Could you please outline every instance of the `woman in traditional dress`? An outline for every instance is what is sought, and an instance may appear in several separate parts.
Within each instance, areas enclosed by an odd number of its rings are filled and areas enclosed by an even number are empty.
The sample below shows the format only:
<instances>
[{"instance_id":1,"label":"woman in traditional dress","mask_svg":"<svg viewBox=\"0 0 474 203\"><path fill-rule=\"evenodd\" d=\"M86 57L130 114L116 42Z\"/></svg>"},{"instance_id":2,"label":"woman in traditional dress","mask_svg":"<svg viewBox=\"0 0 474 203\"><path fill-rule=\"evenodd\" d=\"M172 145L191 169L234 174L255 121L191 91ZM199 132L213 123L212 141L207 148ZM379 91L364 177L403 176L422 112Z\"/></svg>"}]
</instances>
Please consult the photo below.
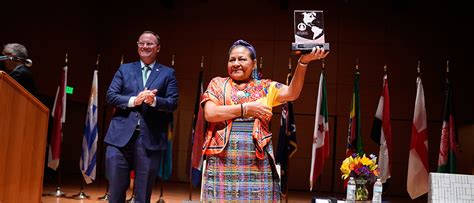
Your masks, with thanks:
<instances>
[{"instance_id":1,"label":"woman in traditional dress","mask_svg":"<svg viewBox=\"0 0 474 203\"><path fill-rule=\"evenodd\" d=\"M226 201L230 200L245 201L254 200L259 201L276 202L280 201L280 195L279 178L275 168L272 145L272 135L269 128L269 123L272 116L272 107L276 106L288 101L294 101L299 97L303 84L307 66L311 61L324 58L328 54L322 49L314 49L311 53L302 55L299 59L293 78L289 86L267 79L257 79L252 76L252 71L256 64L256 52L252 45L243 40L238 40L229 48L228 70L229 77L216 77L211 80L201 102L204 108L204 115L208 125L203 146L203 152L206 157L206 162L201 190L202 201Z\"/></svg>"}]
</instances>

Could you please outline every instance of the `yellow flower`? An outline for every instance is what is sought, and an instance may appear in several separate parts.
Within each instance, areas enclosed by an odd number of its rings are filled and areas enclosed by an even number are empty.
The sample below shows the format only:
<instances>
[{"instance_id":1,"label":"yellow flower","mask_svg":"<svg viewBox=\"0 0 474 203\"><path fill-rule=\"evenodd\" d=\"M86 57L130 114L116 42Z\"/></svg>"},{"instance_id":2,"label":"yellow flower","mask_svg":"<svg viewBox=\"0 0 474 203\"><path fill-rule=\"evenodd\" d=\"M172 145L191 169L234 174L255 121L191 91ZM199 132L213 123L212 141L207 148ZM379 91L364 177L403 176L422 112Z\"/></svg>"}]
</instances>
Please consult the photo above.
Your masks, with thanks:
<instances>
[{"instance_id":1,"label":"yellow flower","mask_svg":"<svg viewBox=\"0 0 474 203\"><path fill-rule=\"evenodd\" d=\"M370 165L370 170L373 171L377 169L378 167L379 166L375 164L371 166Z\"/></svg>"},{"instance_id":2,"label":"yellow flower","mask_svg":"<svg viewBox=\"0 0 474 203\"><path fill-rule=\"evenodd\" d=\"M345 160L344 160L342 165L341 165L340 169L342 173L342 178L345 179L348 177L351 171L351 169L349 167L349 163L347 159Z\"/></svg>"},{"instance_id":3,"label":"yellow flower","mask_svg":"<svg viewBox=\"0 0 474 203\"><path fill-rule=\"evenodd\" d=\"M360 161L360 157L352 158L352 155L350 158L353 160L353 164L356 165L358 165Z\"/></svg>"},{"instance_id":4,"label":"yellow flower","mask_svg":"<svg viewBox=\"0 0 474 203\"><path fill-rule=\"evenodd\" d=\"M352 156L348 156L342 163L340 168L341 172L341 178L346 180L349 176L353 176L357 178L361 178L364 179L369 178L375 176L379 176L378 166L376 163L376 156L374 155L370 155L370 158L364 154L361 156L358 155L354 157ZM356 174L355 171L362 167L366 167L370 172L370 174Z\"/></svg>"},{"instance_id":5,"label":"yellow flower","mask_svg":"<svg viewBox=\"0 0 474 203\"><path fill-rule=\"evenodd\" d=\"M366 157L365 154L364 154L361 160L362 164L368 166L369 166L373 163L372 160Z\"/></svg>"}]
</instances>

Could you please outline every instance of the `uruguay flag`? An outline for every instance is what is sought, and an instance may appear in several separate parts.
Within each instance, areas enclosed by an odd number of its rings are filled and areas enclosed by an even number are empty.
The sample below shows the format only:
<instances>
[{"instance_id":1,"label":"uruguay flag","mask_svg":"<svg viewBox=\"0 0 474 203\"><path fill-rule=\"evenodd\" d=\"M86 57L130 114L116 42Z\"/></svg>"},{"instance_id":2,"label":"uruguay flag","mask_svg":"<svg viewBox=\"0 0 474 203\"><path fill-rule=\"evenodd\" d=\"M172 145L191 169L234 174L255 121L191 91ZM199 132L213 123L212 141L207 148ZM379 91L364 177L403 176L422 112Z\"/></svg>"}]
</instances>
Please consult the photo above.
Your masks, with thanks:
<instances>
[{"instance_id":1,"label":"uruguay flag","mask_svg":"<svg viewBox=\"0 0 474 203\"><path fill-rule=\"evenodd\" d=\"M91 183L95 179L96 175L96 153L97 149L98 129L97 123L98 119L97 107L98 101L98 75L97 77L98 71L95 69L94 73L88 107L86 119L84 128L83 137L82 147L80 161L80 168L84 178L87 184Z\"/></svg>"}]
</instances>

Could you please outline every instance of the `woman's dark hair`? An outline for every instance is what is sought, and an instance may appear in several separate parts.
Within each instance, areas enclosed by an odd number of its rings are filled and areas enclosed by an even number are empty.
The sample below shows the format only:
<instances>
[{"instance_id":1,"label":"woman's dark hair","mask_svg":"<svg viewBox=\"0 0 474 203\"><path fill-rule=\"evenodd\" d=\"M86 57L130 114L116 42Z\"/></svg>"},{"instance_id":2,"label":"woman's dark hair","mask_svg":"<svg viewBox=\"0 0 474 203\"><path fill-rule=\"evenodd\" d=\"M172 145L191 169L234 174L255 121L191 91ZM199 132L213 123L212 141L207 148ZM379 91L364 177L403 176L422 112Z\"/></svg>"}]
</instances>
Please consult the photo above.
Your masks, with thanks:
<instances>
[{"instance_id":1,"label":"woman's dark hair","mask_svg":"<svg viewBox=\"0 0 474 203\"><path fill-rule=\"evenodd\" d=\"M251 55L252 60L256 59L256 52L254 47L249 43L243 40L239 39L240 40L235 41L232 45L229 50L229 56L231 52L235 47L243 47L247 48L250 52L250 57Z\"/></svg>"}]
</instances>

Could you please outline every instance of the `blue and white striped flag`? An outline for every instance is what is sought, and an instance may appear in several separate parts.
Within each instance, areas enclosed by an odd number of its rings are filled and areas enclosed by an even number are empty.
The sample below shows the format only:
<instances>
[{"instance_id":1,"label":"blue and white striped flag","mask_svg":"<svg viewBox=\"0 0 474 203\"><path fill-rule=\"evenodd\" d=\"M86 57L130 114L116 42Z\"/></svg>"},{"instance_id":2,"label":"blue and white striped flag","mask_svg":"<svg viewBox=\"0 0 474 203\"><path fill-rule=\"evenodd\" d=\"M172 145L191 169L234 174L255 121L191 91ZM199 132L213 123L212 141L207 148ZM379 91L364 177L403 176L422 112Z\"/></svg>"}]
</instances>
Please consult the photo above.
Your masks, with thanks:
<instances>
[{"instance_id":1,"label":"blue and white striped flag","mask_svg":"<svg viewBox=\"0 0 474 203\"><path fill-rule=\"evenodd\" d=\"M97 127L98 119L98 115L97 111L98 103L98 71L95 69L94 73L88 107L86 119L84 128L83 137L82 147L80 161L80 168L82 172L84 178L87 184L91 183L95 179L96 175L96 154L97 150L98 130L98 125Z\"/></svg>"}]
</instances>

